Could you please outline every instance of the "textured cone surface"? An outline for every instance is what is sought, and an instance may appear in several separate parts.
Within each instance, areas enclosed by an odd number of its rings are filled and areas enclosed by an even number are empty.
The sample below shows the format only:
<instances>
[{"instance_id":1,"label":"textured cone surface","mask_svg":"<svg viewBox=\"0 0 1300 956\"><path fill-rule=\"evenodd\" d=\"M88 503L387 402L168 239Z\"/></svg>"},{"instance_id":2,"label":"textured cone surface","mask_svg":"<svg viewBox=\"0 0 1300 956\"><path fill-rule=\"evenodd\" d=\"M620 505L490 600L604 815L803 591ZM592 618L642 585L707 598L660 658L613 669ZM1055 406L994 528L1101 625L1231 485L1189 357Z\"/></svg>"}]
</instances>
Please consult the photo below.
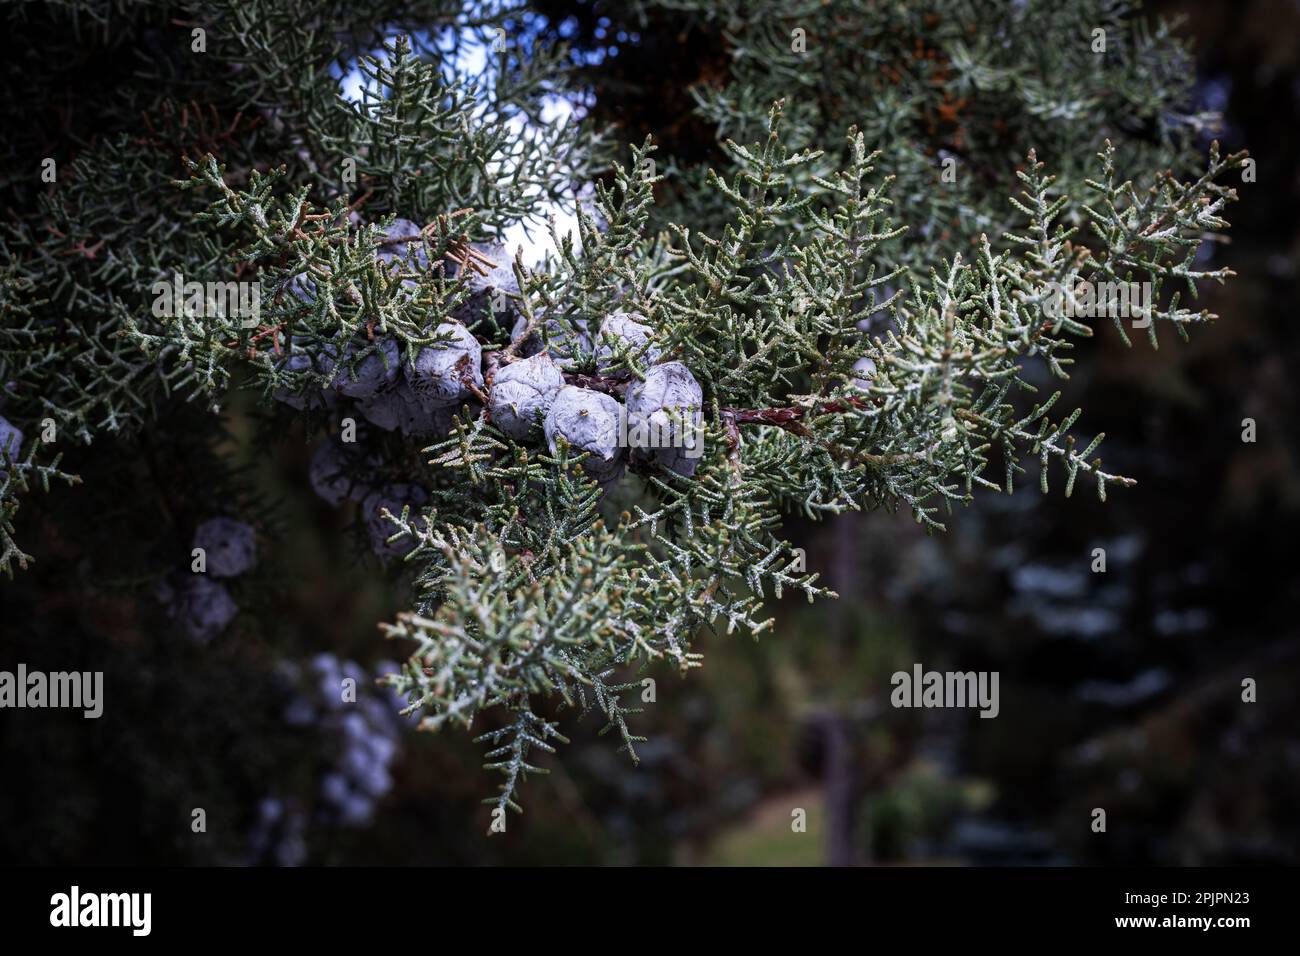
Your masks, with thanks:
<instances>
[{"instance_id":1,"label":"textured cone surface","mask_svg":"<svg viewBox=\"0 0 1300 956\"><path fill-rule=\"evenodd\" d=\"M369 343L363 338L354 339L345 349L343 358L339 361L334 380L336 389L346 396L358 399L368 398L374 395L383 387L394 382L399 374L399 346L395 338L385 337ZM366 353L358 362L354 356Z\"/></svg>"},{"instance_id":2,"label":"textured cone surface","mask_svg":"<svg viewBox=\"0 0 1300 956\"><path fill-rule=\"evenodd\" d=\"M701 387L684 364L676 361L655 366L647 372L645 380L630 386L627 397L629 435L657 436L661 447L640 448L637 452L638 457L654 461L662 467L687 477L693 476L702 450L702 434L699 428L703 398Z\"/></svg>"},{"instance_id":3,"label":"textured cone surface","mask_svg":"<svg viewBox=\"0 0 1300 956\"><path fill-rule=\"evenodd\" d=\"M594 343L589 330L589 324L584 320L577 320L572 329L567 324L555 319L542 321L540 331L536 331L526 339L519 349L519 353L526 356L533 356L544 351L551 355L561 369L574 370L593 353ZM512 339L518 339L526 327L526 320L520 316L512 331Z\"/></svg>"},{"instance_id":4,"label":"textured cone surface","mask_svg":"<svg viewBox=\"0 0 1300 956\"><path fill-rule=\"evenodd\" d=\"M400 518L404 507L409 504L411 508L410 520L415 524L417 511L428 500L426 492L417 486L402 484L386 485L364 498L362 509L373 552L379 555L401 557L413 550L415 543L410 537L402 537L391 543L385 540L399 531L398 527L382 514L385 508L396 518Z\"/></svg>"},{"instance_id":5,"label":"textured cone surface","mask_svg":"<svg viewBox=\"0 0 1300 956\"><path fill-rule=\"evenodd\" d=\"M483 383L481 364L482 358L481 345L465 327L457 323L441 323L435 330L437 335L450 341L421 349L406 374L412 390L420 399L433 407L456 404L473 394L461 378L462 367L467 370L469 379L480 388Z\"/></svg>"},{"instance_id":6,"label":"textured cone surface","mask_svg":"<svg viewBox=\"0 0 1300 956\"><path fill-rule=\"evenodd\" d=\"M642 321L644 317L638 314L618 312L609 315L601 326L596 346L597 371L606 374L625 364L618 359L620 351L631 361L642 367L656 365L662 354L661 350L652 343L653 329Z\"/></svg>"},{"instance_id":7,"label":"textured cone surface","mask_svg":"<svg viewBox=\"0 0 1300 956\"><path fill-rule=\"evenodd\" d=\"M547 355L538 355L511 364L499 370L493 380L490 409L493 423L504 433L517 440L525 440L535 433L538 422L544 421L564 383L563 375L554 361Z\"/></svg>"},{"instance_id":8,"label":"textured cone surface","mask_svg":"<svg viewBox=\"0 0 1300 956\"><path fill-rule=\"evenodd\" d=\"M605 394L573 386L565 386L558 394L545 422L544 431L548 446L553 454L558 448L557 438L564 437L574 452L586 451L592 453L583 461L583 466L591 476L603 481L617 477L623 466L620 443L620 427L621 407L615 399Z\"/></svg>"},{"instance_id":9,"label":"textured cone surface","mask_svg":"<svg viewBox=\"0 0 1300 956\"><path fill-rule=\"evenodd\" d=\"M217 577L229 577L241 574L250 569L256 561L256 536L253 528L247 524L228 517L218 517L204 521L195 531L194 546L205 549L207 573Z\"/></svg>"}]
</instances>

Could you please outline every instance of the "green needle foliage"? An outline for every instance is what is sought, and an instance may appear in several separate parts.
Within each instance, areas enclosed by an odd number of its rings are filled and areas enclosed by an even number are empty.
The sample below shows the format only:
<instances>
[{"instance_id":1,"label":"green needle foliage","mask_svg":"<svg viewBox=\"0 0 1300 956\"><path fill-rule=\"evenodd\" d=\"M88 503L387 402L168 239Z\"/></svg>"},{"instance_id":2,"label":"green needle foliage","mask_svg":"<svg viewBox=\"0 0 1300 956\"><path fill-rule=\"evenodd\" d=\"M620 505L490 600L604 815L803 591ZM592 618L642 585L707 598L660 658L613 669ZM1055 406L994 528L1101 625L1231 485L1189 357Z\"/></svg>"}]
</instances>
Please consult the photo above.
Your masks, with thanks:
<instances>
[{"instance_id":1,"label":"green needle foliage","mask_svg":"<svg viewBox=\"0 0 1300 956\"><path fill-rule=\"evenodd\" d=\"M895 185L891 192L897 218L909 226L894 257L924 278L939 257L970 250L972 239L984 233L997 250L1015 220L1004 198L1018 189L1014 171L1030 146L1050 165L1064 193L1078 196L1096 171L1093 158L1108 139L1124 146L1115 158L1118 180L1140 180L1165 167L1182 177L1197 172L1196 138L1215 127L1216 116L1190 108L1191 57L1169 23L1147 21L1134 0L1022 0L993 7L968 0L938 0L901 4L856 0L638 0L628 18L638 25L657 13L691 23L717 36L726 53L726 77L709 75L689 88L700 118L717 132L718 141L755 142L765 134L767 109L778 98L786 101L784 125L789 141L827 150L821 160L802 169L802 183L847 166L850 154L841 137L849 125L858 126L870 150L884 150ZM704 191L708 168L673 159L664 164L680 170L684 184L670 199L664 215L682 221L717 220L730 212L720 198Z\"/></svg>"},{"instance_id":2,"label":"green needle foliage","mask_svg":"<svg viewBox=\"0 0 1300 956\"><path fill-rule=\"evenodd\" d=\"M518 810L518 785L561 742L555 706L597 711L634 762L644 673L664 662L683 672L700 665L699 635L768 630L767 598L830 596L781 532L785 517L900 508L934 531L978 490L1009 493L1033 461L1041 484L1091 482L1100 497L1132 480L1103 470L1096 438L1074 432L1080 413L1034 387L1033 363L1064 380L1072 341L1093 333L1088 320L1052 307L1086 284L1150 282L1150 343L1163 323L1179 331L1214 317L1185 307L1200 280L1223 281L1231 272L1196 268L1196 250L1226 224L1227 180L1246 160L1212 149L1201 173L1182 176L1189 124L1095 142L1097 129L1136 102L1140 120L1163 116L1186 92L1176 46L1131 24L1118 4L1023 4L1015 31L992 24L976 4L940 3L938 15L868 3L789 5L769 21L758 3L723 10L751 35L729 87L699 97L725 136L725 159L663 200L648 141L607 171L604 141L584 124L519 124L562 77L559 54L507 55L495 94L484 98L436 56L399 37L360 61L364 95L344 101L329 70L353 31L317 32L310 24L360 24L357 11L322 2L303 20L272 0L216 5L210 57L231 71L221 82L206 71L174 77L174 90L216 83L215 123L185 141L183 169L174 169L176 135L194 131L194 115L164 97L152 115L170 118L172 138L126 131L82 150L64 178L3 239L1 378L20 426L46 415L84 443L108 431L149 429L161 402L185 399L215 408L242 382L278 416L299 417L313 434L345 430L361 408L331 394L340 373L357 383L367 361L406 366L451 341L445 323L462 320L482 346L481 364L458 367L467 395L441 436L381 434L371 446L382 480L422 488L424 498L383 512L413 583L411 608L383 629L412 650L393 683L428 730L475 727L502 782L493 807ZM634 458L621 485L588 478L577 445L508 438L485 408L498 370L520 360L531 335L581 336L615 312L638 314L667 361L682 362L703 389L704 454L690 477ZM554 200L575 206L578 234L554 234L557 254L534 268L514 258L516 290L475 311L471 243L489 241ZM985 110L956 124L988 175L943 183L930 156L890 120L970 99ZM257 321L217 311L154 315L150 289L173 274L260 282ZM648 373L630 354L612 372L580 350L564 373L566 382L622 400ZM14 492L62 474L27 460L4 481L3 567L23 558L11 538ZM794 22L829 43L815 63L782 52ZM1124 70L1088 57L1092 27L1108 30ZM377 256L399 242L428 258L388 268ZM415 234L394 236L394 215L415 222ZM467 26L493 35L491 17ZM299 396L299 413L275 399Z\"/></svg>"}]
</instances>

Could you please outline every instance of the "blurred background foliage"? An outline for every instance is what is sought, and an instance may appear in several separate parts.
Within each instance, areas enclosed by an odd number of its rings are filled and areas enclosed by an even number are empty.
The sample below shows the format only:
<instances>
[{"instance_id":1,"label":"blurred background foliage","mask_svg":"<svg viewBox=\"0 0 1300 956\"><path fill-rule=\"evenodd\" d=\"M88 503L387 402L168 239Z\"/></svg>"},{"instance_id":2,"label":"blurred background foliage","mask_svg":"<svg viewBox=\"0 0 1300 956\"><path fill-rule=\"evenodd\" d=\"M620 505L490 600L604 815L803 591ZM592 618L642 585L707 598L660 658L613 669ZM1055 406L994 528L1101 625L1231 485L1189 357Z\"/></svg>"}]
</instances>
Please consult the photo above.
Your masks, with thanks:
<instances>
[{"instance_id":1,"label":"blurred background foliage","mask_svg":"<svg viewBox=\"0 0 1300 956\"><path fill-rule=\"evenodd\" d=\"M109 504L151 466L146 437L85 462L85 488L56 489L23 519L42 560L2 589L4 658L37 669L105 670L115 706L96 722L65 712L6 711L0 722L0 861L45 863L580 864L1180 864L1300 862L1300 641L1294 612L1300 593L1300 470L1297 398L1300 352L1294 318L1300 257L1300 8L1281 0L1218 4L1168 1L1147 5L1152 14L1188 16L1180 31L1195 44L1198 105L1225 111L1224 146L1252 150L1259 182L1241 188L1230 241L1214 252L1239 278L1205 293L1205 306L1224 317L1183 347L1126 349L1109 327L1082 345L1064 399L1107 435L1107 464L1139 481L1101 506L1089 495L1043 497L1030 481L1012 498L985 495L952 519L947 536L929 537L902 516L864 515L797 529L795 538L842 599L809 607L792 598L773 604L776 630L759 641L711 638L705 666L685 680L661 673L638 731L649 736L636 769L587 721L563 716L569 754L529 789L525 815L488 839L480 749L465 736L401 733L392 786L367 825L341 826L320 808L319 779L344 745L340 732L286 722L283 711L304 680L281 663L327 653L372 669L399 655L373 628L401 608L400 586L347 531L352 516L302 492L311 450L305 441L253 442L265 422L246 393L224 410L240 475L201 444L156 482L170 489L147 536ZM726 44L706 25L661 10L644 23L574 0L536 5L578 50L618 49L584 59L593 113L627 142L653 132L665 154L707 163L716 149L713 128L695 113L687 83L727 73ZM238 625L207 647L180 639L149 600L126 600L98 570L143 568L160 539L187 557L189 531L227 478L242 515L262 531L258 576L240 585ZM974 711L897 711L888 706L889 674L919 661L927 668L1000 671L1001 716L981 721ZM183 435L194 408L179 406L161 434ZM1241 678L1259 681L1259 704L1240 704ZM1092 807L1107 809L1107 834L1090 832ZM1093 548L1107 549L1107 573L1090 574ZM190 833L192 808L206 808L207 833ZM106 526L93 537L76 533L87 513ZM1257 419L1258 442L1241 442L1242 418ZM791 832L794 809L807 811L807 832ZM96 488L98 511L74 502Z\"/></svg>"}]
</instances>

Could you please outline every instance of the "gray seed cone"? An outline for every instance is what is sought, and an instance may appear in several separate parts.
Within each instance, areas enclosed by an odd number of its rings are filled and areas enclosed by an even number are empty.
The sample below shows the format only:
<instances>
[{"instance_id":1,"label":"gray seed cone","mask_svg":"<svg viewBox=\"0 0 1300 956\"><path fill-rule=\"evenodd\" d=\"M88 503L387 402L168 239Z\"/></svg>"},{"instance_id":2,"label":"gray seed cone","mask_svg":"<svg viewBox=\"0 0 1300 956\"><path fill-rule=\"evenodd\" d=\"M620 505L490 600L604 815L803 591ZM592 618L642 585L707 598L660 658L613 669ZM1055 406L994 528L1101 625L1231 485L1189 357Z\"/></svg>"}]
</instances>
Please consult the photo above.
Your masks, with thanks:
<instances>
[{"instance_id":1,"label":"gray seed cone","mask_svg":"<svg viewBox=\"0 0 1300 956\"><path fill-rule=\"evenodd\" d=\"M482 407L479 403L473 400L434 405L407 389L404 395L405 401L399 410L397 427L405 434L420 438L441 439L451 434L454 427L453 419L458 415L472 419L477 416Z\"/></svg>"},{"instance_id":2,"label":"gray seed cone","mask_svg":"<svg viewBox=\"0 0 1300 956\"><path fill-rule=\"evenodd\" d=\"M481 321L490 313L497 323L504 327L511 327L519 315L518 302L510 296L521 292L514 272L512 259L503 245L472 243L470 247L492 262L486 275L472 267L465 270L464 282L468 288L468 295L452 313L452 317L468 325ZM447 259L447 275L453 276L460 274L459 264Z\"/></svg>"},{"instance_id":3,"label":"gray seed cone","mask_svg":"<svg viewBox=\"0 0 1300 956\"><path fill-rule=\"evenodd\" d=\"M24 438L23 432L0 415L0 462L3 461L4 452L7 452L11 460L17 461Z\"/></svg>"},{"instance_id":4,"label":"gray seed cone","mask_svg":"<svg viewBox=\"0 0 1300 956\"><path fill-rule=\"evenodd\" d=\"M339 392L351 398L362 399L372 396L382 388L396 380L400 370L400 350L396 339L387 336L371 341L359 337L349 342L335 370L334 385ZM364 357L357 360L356 356L363 353Z\"/></svg>"},{"instance_id":5,"label":"gray seed cone","mask_svg":"<svg viewBox=\"0 0 1300 956\"><path fill-rule=\"evenodd\" d=\"M526 339L518 350L520 355L531 356L547 351L562 370L574 370L594 353L594 344L587 320L576 320L572 327L556 318L542 321L541 327ZM521 316L516 322L512 331L512 340L521 336L526 326L526 320Z\"/></svg>"},{"instance_id":6,"label":"gray seed cone","mask_svg":"<svg viewBox=\"0 0 1300 956\"><path fill-rule=\"evenodd\" d=\"M457 323L440 323L435 331L438 336L451 339L443 344L422 348L416 356L413 365L405 370L407 379L414 394L430 408L459 404L473 394L460 378L458 366L465 359L470 379L480 389L483 383L481 345L465 327Z\"/></svg>"},{"instance_id":7,"label":"gray seed cone","mask_svg":"<svg viewBox=\"0 0 1300 956\"><path fill-rule=\"evenodd\" d=\"M442 439L453 431L453 418L462 409L462 403L431 407L412 393L404 404L399 415L398 426L402 433L416 437ZM479 406L475 402L470 402L471 416Z\"/></svg>"},{"instance_id":8,"label":"gray seed cone","mask_svg":"<svg viewBox=\"0 0 1300 956\"><path fill-rule=\"evenodd\" d=\"M601 325L596 344L596 357L598 371L606 375L624 364L619 359L620 352L640 367L657 364L663 352L652 343L653 329L643 321L644 317L636 313L615 312L609 315Z\"/></svg>"},{"instance_id":9,"label":"gray seed cone","mask_svg":"<svg viewBox=\"0 0 1300 956\"><path fill-rule=\"evenodd\" d=\"M363 467L370 462L357 444L340 442L335 436L324 440L313 455L309 468L310 481L315 493L332 506L337 507L345 499L361 500L369 490L363 482Z\"/></svg>"},{"instance_id":10,"label":"gray seed cone","mask_svg":"<svg viewBox=\"0 0 1300 956\"><path fill-rule=\"evenodd\" d=\"M204 574L188 574L179 578L175 587L168 584L164 585L161 596L168 605L168 613L191 639L201 643L207 643L224 631L239 611L225 585Z\"/></svg>"},{"instance_id":11,"label":"gray seed cone","mask_svg":"<svg viewBox=\"0 0 1300 956\"><path fill-rule=\"evenodd\" d=\"M544 423L545 438L552 453L558 450L557 439L562 436L569 444L573 453L584 451L591 453L582 462L587 473L601 482L608 482L620 477L623 469L622 449L620 443L620 422L622 411L620 404L609 395L573 386L564 386L557 395Z\"/></svg>"},{"instance_id":12,"label":"gray seed cone","mask_svg":"<svg viewBox=\"0 0 1300 956\"><path fill-rule=\"evenodd\" d=\"M369 423L385 431L393 431L397 429L405 411L406 400L399 392L399 382L379 389L374 395L357 401L356 407Z\"/></svg>"},{"instance_id":13,"label":"gray seed cone","mask_svg":"<svg viewBox=\"0 0 1300 956\"><path fill-rule=\"evenodd\" d=\"M300 351L296 351L280 363L280 371L294 373L308 372L312 369L313 363L310 356ZM303 410L308 402L308 395L296 392L287 386L282 386L273 390L273 398L298 410Z\"/></svg>"},{"instance_id":14,"label":"gray seed cone","mask_svg":"<svg viewBox=\"0 0 1300 956\"><path fill-rule=\"evenodd\" d=\"M314 408L331 407L337 403L337 396L333 391L310 387L300 392L286 384L273 390L272 397L276 400L300 411L310 406ZM279 361L279 370L283 373L305 373L315 369L328 373L333 367L333 356L327 356L320 360L316 360L306 350L306 346L295 340L292 354Z\"/></svg>"},{"instance_id":15,"label":"gray seed cone","mask_svg":"<svg viewBox=\"0 0 1300 956\"><path fill-rule=\"evenodd\" d=\"M309 304L315 301L317 288L315 280L311 278L307 272L303 271L296 274L289 279L285 286L286 292Z\"/></svg>"},{"instance_id":16,"label":"gray seed cone","mask_svg":"<svg viewBox=\"0 0 1300 956\"><path fill-rule=\"evenodd\" d=\"M493 380L489 407L492 421L502 432L519 441L526 440L536 433L539 422L545 420L557 395L564 386L563 374L550 355L541 354L515 362L500 369Z\"/></svg>"},{"instance_id":17,"label":"gray seed cone","mask_svg":"<svg viewBox=\"0 0 1300 956\"><path fill-rule=\"evenodd\" d=\"M207 574L217 577L231 577L244 573L252 567L256 559L256 537L254 529L249 525L228 517L216 517L199 524L194 537L194 546L205 550Z\"/></svg>"},{"instance_id":18,"label":"gray seed cone","mask_svg":"<svg viewBox=\"0 0 1300 956\"><path fill-rule=\"evenodd\" d=\"M385 486L370 493L362 503L362 513L373 551L379 556L402 557L415 548L415 542L409 537L402 537L391 543L387 542L387 538L398 532L398 527L382 515L385 508L396 518L400 518L404 507L409 504L411 508L410 520L415 523L418 510L428 499L427 494L418 486L403 484L394 484Z\"/></svg>"},{"instance_id":19,"label":"gray seed cone","mask_svg":"<svg viewBox=\"0 0 1300 956\"><path fill-rule=\"evenodd\" d=\"M450 404L436 404L415 392L406 380L401 379L393 385L386 387L368 399L358 401L357 408L369 422L386 431L398 430L407 435L440 438L451 433L453 416L462 406L461 402Z\"/></svg>"},{"instance_id":20,"label":"gray seed cone","mask_svg":"<svg viewBox=\"0 0 1300 956\"><path fill-rule=\"evenodd\" d=\"M662 467L687 477L693 476L702 450L702 389L685 365L679 362L670 362L655 366L648 371L644 381L632 385L627 392L628 436L631 443L641 446L635 453L638 457L654 461Z\"/></svg>"}]
</instances>

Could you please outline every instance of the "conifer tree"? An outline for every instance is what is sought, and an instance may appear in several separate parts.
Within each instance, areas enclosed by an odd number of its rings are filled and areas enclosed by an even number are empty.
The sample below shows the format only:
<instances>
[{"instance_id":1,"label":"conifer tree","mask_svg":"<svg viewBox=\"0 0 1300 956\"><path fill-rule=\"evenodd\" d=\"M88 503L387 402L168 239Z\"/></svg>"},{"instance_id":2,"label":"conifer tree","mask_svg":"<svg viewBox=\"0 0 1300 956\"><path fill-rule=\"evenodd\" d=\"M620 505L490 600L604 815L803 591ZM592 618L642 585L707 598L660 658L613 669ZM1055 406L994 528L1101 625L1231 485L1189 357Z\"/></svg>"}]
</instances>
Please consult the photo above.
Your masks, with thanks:
<instances>
[{"instance_id":1,"label":"conifer tree","mask_svg":"<svg viewBox=\"0 0 1300 956\"><path fill-rule=\"evenodd\" d=\"M43 39L39 63L16 56L10 71L33 70L72 96L89 61L111 63L123 83L100 99L101 116L70 109L62 127L22 128L19 105L7 105L6 226L0 245L0 376L4 421L0 570L47 558L18 536L33 488L83 480L71 493L144 524L177 470L210 510L261 508L222 453L221 411L237 389L255 393L267 415L262 441L299 426L321 445L301 483L335 504L355 500L359 532L384 561L407 570L410 609L382 627L408 659L388 680L424 727L474 730L501 780L493 810L519 809L518 786L562 742L556 707L595 711L634 762L643 678L700 666L704 635L766 632L770 599L831 597L781 533L786 515L829 520L847 511L902 510L939 532L974 494L1008 493L1026 476L1069 495L1080 480L1101 497L1134 479L1107 471L1077 411L1037 388L1033 365L1065 379L1073 340L1093 334L1098 316L1156 346L1162 325L1180 334L1214 317L1194 306L1198 283L1231 275L1198 266L1200 244L1222 229L1243 155L1190 156L1206 117L1186 113L1186 63L1168 33L1113 2L1023 3L1006 20L968 3L656 4L721 23L738 53L726 84L696 90L701 114L718 128L718 156L707 168L661 161L651 140L619 145L591 120L545 122L545 101L578 85L566 52L540 41L513 4L284 2L280 0L154 5L87 0L6 15ZM553 229L554 256L532 263L502 240L516 222L540 222L558 205L574 211L576 230ZM105 472L122 453L149 465L148 486L127 500ZM1091 291L1135 284L1152 292L1136 314ZM144 550L133 572L167 580L176 568ZM496 64L475 79L461 55L475 44ZM358 97L342 97L338 78L355 65Z\"/></svg>"}]
</instances>

